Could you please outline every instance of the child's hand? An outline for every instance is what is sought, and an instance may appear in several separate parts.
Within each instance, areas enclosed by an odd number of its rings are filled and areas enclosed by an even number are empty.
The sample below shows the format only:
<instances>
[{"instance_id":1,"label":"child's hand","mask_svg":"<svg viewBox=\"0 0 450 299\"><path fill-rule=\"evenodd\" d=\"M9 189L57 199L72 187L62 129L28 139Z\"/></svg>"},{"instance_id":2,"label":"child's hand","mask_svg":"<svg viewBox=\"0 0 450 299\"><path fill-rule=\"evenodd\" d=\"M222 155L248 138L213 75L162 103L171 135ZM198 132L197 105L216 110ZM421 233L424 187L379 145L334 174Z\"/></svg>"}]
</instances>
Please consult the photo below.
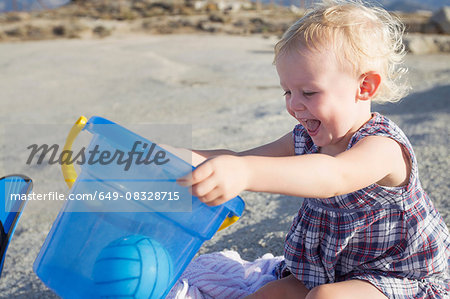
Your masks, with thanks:
<instances>
[{"instance_id":1,"label":"child's hand","mask_svg":"<svg viewBox=\"0 0 450 299\"><path fill-rule=\"evenodd\" d=\"M201 164L190 174L176 180L181 186L190 187L192 194L208 205L213 206L221 204L235 197L242 191L246 189L248 180L249 172L247 166L243 157L228 155L221 155L207 160Z\"/></svg>"}]
</instances>

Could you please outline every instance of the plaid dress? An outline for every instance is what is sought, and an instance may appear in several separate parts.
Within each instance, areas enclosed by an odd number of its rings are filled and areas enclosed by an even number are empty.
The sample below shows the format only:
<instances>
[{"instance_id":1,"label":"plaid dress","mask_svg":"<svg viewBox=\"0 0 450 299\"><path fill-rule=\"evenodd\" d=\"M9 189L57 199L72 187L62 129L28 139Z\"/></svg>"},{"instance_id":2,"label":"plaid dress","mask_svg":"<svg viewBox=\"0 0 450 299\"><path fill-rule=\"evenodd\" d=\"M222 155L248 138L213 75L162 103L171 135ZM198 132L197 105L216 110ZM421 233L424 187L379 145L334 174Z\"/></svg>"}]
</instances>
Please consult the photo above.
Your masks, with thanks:
<instances>
[{"instance_id":1,"label":"plaid dress","mask_svg":"<svg viewBox=\"0 0 450 299\"><path fill-rule=\"evenodd\" d=\"M418 166L412 147L404 133L391 121L378 113L374 113L372 119L356 132L349 143L347 150L366 136L385 136L393 139L402 144L409 154L412 165L409 183L406 187L386 187L374 184L349 194L324 199L306 198L303 203L285 239L285 260L276 268L276 273L279 278L284 277L291 273L309 289L322 284L357 279L369 281L389 298L450 298L450 277L449 273L450 253L450 237L448 229L421 186L418 176ZM298 155L318 152L318 148L301 125L297 125L293 132L295 143L295 151Z\"/></svg>"}]
</instances>

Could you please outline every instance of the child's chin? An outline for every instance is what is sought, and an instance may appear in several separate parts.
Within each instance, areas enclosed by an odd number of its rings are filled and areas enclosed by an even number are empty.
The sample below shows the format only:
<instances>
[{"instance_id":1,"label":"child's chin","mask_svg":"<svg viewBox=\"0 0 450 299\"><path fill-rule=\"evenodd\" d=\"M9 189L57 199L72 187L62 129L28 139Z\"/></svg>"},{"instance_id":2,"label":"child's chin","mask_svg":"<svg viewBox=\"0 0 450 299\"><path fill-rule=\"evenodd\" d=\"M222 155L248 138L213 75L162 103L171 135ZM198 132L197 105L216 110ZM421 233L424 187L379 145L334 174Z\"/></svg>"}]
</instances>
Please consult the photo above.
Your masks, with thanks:
<instances>
[{"instance_id":1,"label":"child's chin","mask_svg":"<svg viewBox=\"0 0 450 299\"><path fill-rule=\"evenodd\" d=\"M330 143L326 141L325 141L317 136L311 136L312 139L315 145L319 147L327 146Z\"/></svg>"}]
</instances>

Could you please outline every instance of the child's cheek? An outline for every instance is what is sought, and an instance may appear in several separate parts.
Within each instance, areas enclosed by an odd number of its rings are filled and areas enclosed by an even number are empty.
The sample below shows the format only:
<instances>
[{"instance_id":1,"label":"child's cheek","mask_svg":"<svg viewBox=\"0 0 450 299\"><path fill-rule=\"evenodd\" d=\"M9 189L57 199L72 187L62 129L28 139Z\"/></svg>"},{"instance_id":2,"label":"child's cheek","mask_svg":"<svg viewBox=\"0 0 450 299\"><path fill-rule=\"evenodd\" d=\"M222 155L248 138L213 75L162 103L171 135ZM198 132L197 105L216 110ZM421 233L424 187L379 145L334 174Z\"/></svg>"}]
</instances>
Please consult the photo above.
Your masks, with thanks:
<instances>
[{"instance_id":1,"label":"child's cheek","mask_svg":"<svg viewBox=\"0 0 450 299\"><path fill-rule=\"evenodd\" d=\"M285 103L286 105L286 109L289 114L295 118L295 115L293 111L290 107L291 105L290 106L290 102L287 98Z\"/></svg>"}]
</instances>

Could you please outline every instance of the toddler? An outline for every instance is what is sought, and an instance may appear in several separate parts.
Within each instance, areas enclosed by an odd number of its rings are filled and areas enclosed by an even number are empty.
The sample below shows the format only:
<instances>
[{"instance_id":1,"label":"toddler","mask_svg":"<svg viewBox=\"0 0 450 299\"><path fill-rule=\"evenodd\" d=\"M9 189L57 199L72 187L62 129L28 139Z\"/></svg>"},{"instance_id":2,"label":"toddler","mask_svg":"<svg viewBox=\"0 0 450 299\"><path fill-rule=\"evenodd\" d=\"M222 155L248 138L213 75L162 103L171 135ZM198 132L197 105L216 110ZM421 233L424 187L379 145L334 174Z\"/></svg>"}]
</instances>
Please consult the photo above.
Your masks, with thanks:
<instances>
[{"instance_id":1,"label":"toddler","mask_svg":"<svg viewBox=\"0 0 450 299\"><path fill-rule=\"evenodd\" d=\"M274 142L239 153L227 150L194 151L195 158L202 163L188 176L179 179L180 184L191 188L193 194L208 205L218 205L234 197L244 190L277 193L305 198L285 240L284 261L275 269L278 279L266 285L250 297L259 298L450 298L449 275L450 238L448 229L420 184L416 158L410 143L404 133L389 119L371 110L371 101L396 101L405 96L408 87L399 79L404 71L401 67L404 51L401 38L403 26L383 9L366 6L359 2L337 1L318 4L302 18L290 27L275 47L274 61L284 93L287 111L299 122L292 131Z\"/></svg>"}]
</instances>

